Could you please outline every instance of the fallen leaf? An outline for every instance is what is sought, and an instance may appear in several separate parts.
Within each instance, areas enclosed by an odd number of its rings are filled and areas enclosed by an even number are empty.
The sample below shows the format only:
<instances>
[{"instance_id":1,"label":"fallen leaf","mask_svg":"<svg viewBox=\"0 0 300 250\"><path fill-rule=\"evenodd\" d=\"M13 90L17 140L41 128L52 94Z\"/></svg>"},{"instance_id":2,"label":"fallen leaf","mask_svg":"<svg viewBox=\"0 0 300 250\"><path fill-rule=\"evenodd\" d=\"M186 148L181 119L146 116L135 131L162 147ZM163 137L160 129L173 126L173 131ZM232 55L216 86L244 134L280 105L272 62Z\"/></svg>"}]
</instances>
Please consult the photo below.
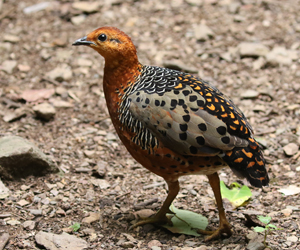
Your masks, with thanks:
<instances>
[{"instance_id":1,"label":"fallen leaf","mask_svg":"<svg viewBox=\"0 0 300 250\"><path fill-rule=\"evenodd\" d=\"M292 185L288 186L289 187L279 189L279 192L283 193L285 195L294 195L300 193L300 187L298 187L294 185Z\"/></svg>"}]
</instances>

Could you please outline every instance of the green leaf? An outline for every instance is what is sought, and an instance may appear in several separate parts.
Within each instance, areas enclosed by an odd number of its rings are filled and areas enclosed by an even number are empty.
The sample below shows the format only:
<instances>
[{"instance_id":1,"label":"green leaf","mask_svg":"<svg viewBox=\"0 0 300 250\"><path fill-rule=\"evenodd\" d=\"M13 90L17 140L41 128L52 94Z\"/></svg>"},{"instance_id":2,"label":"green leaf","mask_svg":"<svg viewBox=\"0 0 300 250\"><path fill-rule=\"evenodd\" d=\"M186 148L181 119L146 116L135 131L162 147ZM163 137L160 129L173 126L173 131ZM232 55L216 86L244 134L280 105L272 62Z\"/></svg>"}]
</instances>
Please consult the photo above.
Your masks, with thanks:
<instances>
[{"instance_id":1,"label":"green leaf","mask_svg":"<svg viewBox=\"0 0 300 250\"><path fill-rule=\"evenodd\" d=\"M179 209L178 209L172 204L169 209L173 212L174 212L172 219L171 217L172 226L167 225L163 225L163 227L167 229L173 233L185 234L188 235L199 236L201 235L197 233L197 229L200 229L205 230L208 224L208 219L205 217L199 214L190 211Z\"/></svg>"},{"instance_id":2,"label":"green leaf","mask_svg":"<svg viewBox=\"0 0 300 250\"><path fill-rule=\"evenodd\" d=\"M264 232L266 229L262 227L256 226L255 228L254 226L254 231L257 232Z\"/></svg>"},{"instance_id":3,"label":"green leaf","mask_svg":"<svg viewBox=\"0 0 300 250\"><path fill-rule=\"evenodd\" d=\"M276 226L272 224L268 224L266 227L274 228L271 230L278 230L277 226Z\"/></svg>"},{"instance_id":4,"label":"green leaf","mask_svg":"<svg viewBox=\"0 0 300 250\"><path fill-rule=\"evenodd\" d=\"M236 183L232 183L234 184L232 189L228 189L223 181L220 182L221 193L223 198L227 198L231 203L234 207L238 207L243 205L243 203L249 199L252 195L251 191L248 187L244 185L240 188L239 189L240 185Z\"/></svg>"},{"instance_id":5,"label":"green leaf","mask_svg":"<svg viewBox=\"0 0 300 250\"><path fill-rule=\"evenodd\" d=\"M263 217L265 216L258 216L258 218L262 223L267 224L271 221L271 217L269 216Z\"/></svg>"},{"instance_id":6,"label":"green leaf","mask_svg":"<svg viewBox=\"0 0 300 250\"><path fill-rule=\"evenodd\" d=\"M77 222L75 223L74 224L69 227L72 228L74 232L77 232L80 228L80 223Z\"/></svg>"}]
</instances>

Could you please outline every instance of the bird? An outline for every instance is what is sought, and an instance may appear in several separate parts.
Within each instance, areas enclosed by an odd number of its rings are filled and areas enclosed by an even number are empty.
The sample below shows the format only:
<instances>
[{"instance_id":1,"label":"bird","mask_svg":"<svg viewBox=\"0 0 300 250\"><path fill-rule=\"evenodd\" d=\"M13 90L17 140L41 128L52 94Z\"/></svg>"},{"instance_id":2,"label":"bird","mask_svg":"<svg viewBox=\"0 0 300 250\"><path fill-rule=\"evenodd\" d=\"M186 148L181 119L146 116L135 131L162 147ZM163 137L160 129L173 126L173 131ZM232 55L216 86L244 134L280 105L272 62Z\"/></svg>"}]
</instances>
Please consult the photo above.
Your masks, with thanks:
<instances>
[{"instance_id":1,"label":"bird","mask_svg":"<svg viewBox=\"0 0 300 250\"><path fill-rule=\"evenodd\" d=\"M136 48L129 36L117 28L106 26L97 29L85 36L75 41L72 45L77 46L83 45L92 48L105 59L103 83L103 88L107 106L114 127L120 139L134 159L147 169L165 180L168 186L168 194L159 211L152 217L142 219L130 228L134 228L146 224L164 224L170 222L166 213L172 213L169 208L180 190L179 177L187 175L206 175L215 197L219 216L219 227L212 231L198 229L199 233L206 235L205 241L215 240L224 235L228 237L232 235L231 226L226 217L222 201L218 171L223 168L228 167L239 177L247 179L252 186L260 188L268 185L269 179L263 154L259 144L254 137L252 128L242 111L224 94L211 84L196 76L175 70L161 67L144 65L139 62Z\"/></svg>"}]
</instances>

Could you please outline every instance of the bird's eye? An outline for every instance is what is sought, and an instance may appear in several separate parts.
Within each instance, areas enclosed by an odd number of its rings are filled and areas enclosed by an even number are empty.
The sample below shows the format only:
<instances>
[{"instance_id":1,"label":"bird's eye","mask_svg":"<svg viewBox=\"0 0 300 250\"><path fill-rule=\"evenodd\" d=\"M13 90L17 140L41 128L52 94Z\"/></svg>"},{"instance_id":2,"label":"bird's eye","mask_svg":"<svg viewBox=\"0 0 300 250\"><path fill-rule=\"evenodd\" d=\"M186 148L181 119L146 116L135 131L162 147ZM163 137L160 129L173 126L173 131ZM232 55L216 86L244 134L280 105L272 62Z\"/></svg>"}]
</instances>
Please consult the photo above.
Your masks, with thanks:
<instances>
[{"instance_id":1,"label":"bird's eye","mask_svg":"<svg viewBox=\"0 0 300 250\"><path fill-rule=\"evenodd\" d=\"M107 37L105 34L101 34L98 36L98 40L103 42L106 41Z\"/></svg>"}]
</instances>

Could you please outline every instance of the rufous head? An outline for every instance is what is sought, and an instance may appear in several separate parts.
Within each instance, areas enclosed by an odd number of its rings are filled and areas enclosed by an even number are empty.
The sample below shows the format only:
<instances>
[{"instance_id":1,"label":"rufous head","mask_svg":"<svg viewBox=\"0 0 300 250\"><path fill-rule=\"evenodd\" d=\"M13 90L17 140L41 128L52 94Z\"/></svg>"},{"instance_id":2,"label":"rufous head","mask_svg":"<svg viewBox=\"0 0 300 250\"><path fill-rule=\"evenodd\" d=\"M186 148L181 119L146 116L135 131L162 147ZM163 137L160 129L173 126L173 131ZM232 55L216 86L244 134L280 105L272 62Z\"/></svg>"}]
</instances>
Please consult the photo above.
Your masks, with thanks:
<instances>
[{"instance_id":1,"label":"rufous head","mask_svg":"<svg viewBox=\"0 0 300 250\"><path fill-rule=\"evenodd\" d=\"M116 28L112 27L102 27L93 31L87 35L75 41L72 45L78 46L79 45L83 45L91 47L104 57L106 62L106 66L116 66L121 63L126 63L126 61L137 60L136 49L129 36L128 36L123 32Z\"/></svg>"}]
</instances>

